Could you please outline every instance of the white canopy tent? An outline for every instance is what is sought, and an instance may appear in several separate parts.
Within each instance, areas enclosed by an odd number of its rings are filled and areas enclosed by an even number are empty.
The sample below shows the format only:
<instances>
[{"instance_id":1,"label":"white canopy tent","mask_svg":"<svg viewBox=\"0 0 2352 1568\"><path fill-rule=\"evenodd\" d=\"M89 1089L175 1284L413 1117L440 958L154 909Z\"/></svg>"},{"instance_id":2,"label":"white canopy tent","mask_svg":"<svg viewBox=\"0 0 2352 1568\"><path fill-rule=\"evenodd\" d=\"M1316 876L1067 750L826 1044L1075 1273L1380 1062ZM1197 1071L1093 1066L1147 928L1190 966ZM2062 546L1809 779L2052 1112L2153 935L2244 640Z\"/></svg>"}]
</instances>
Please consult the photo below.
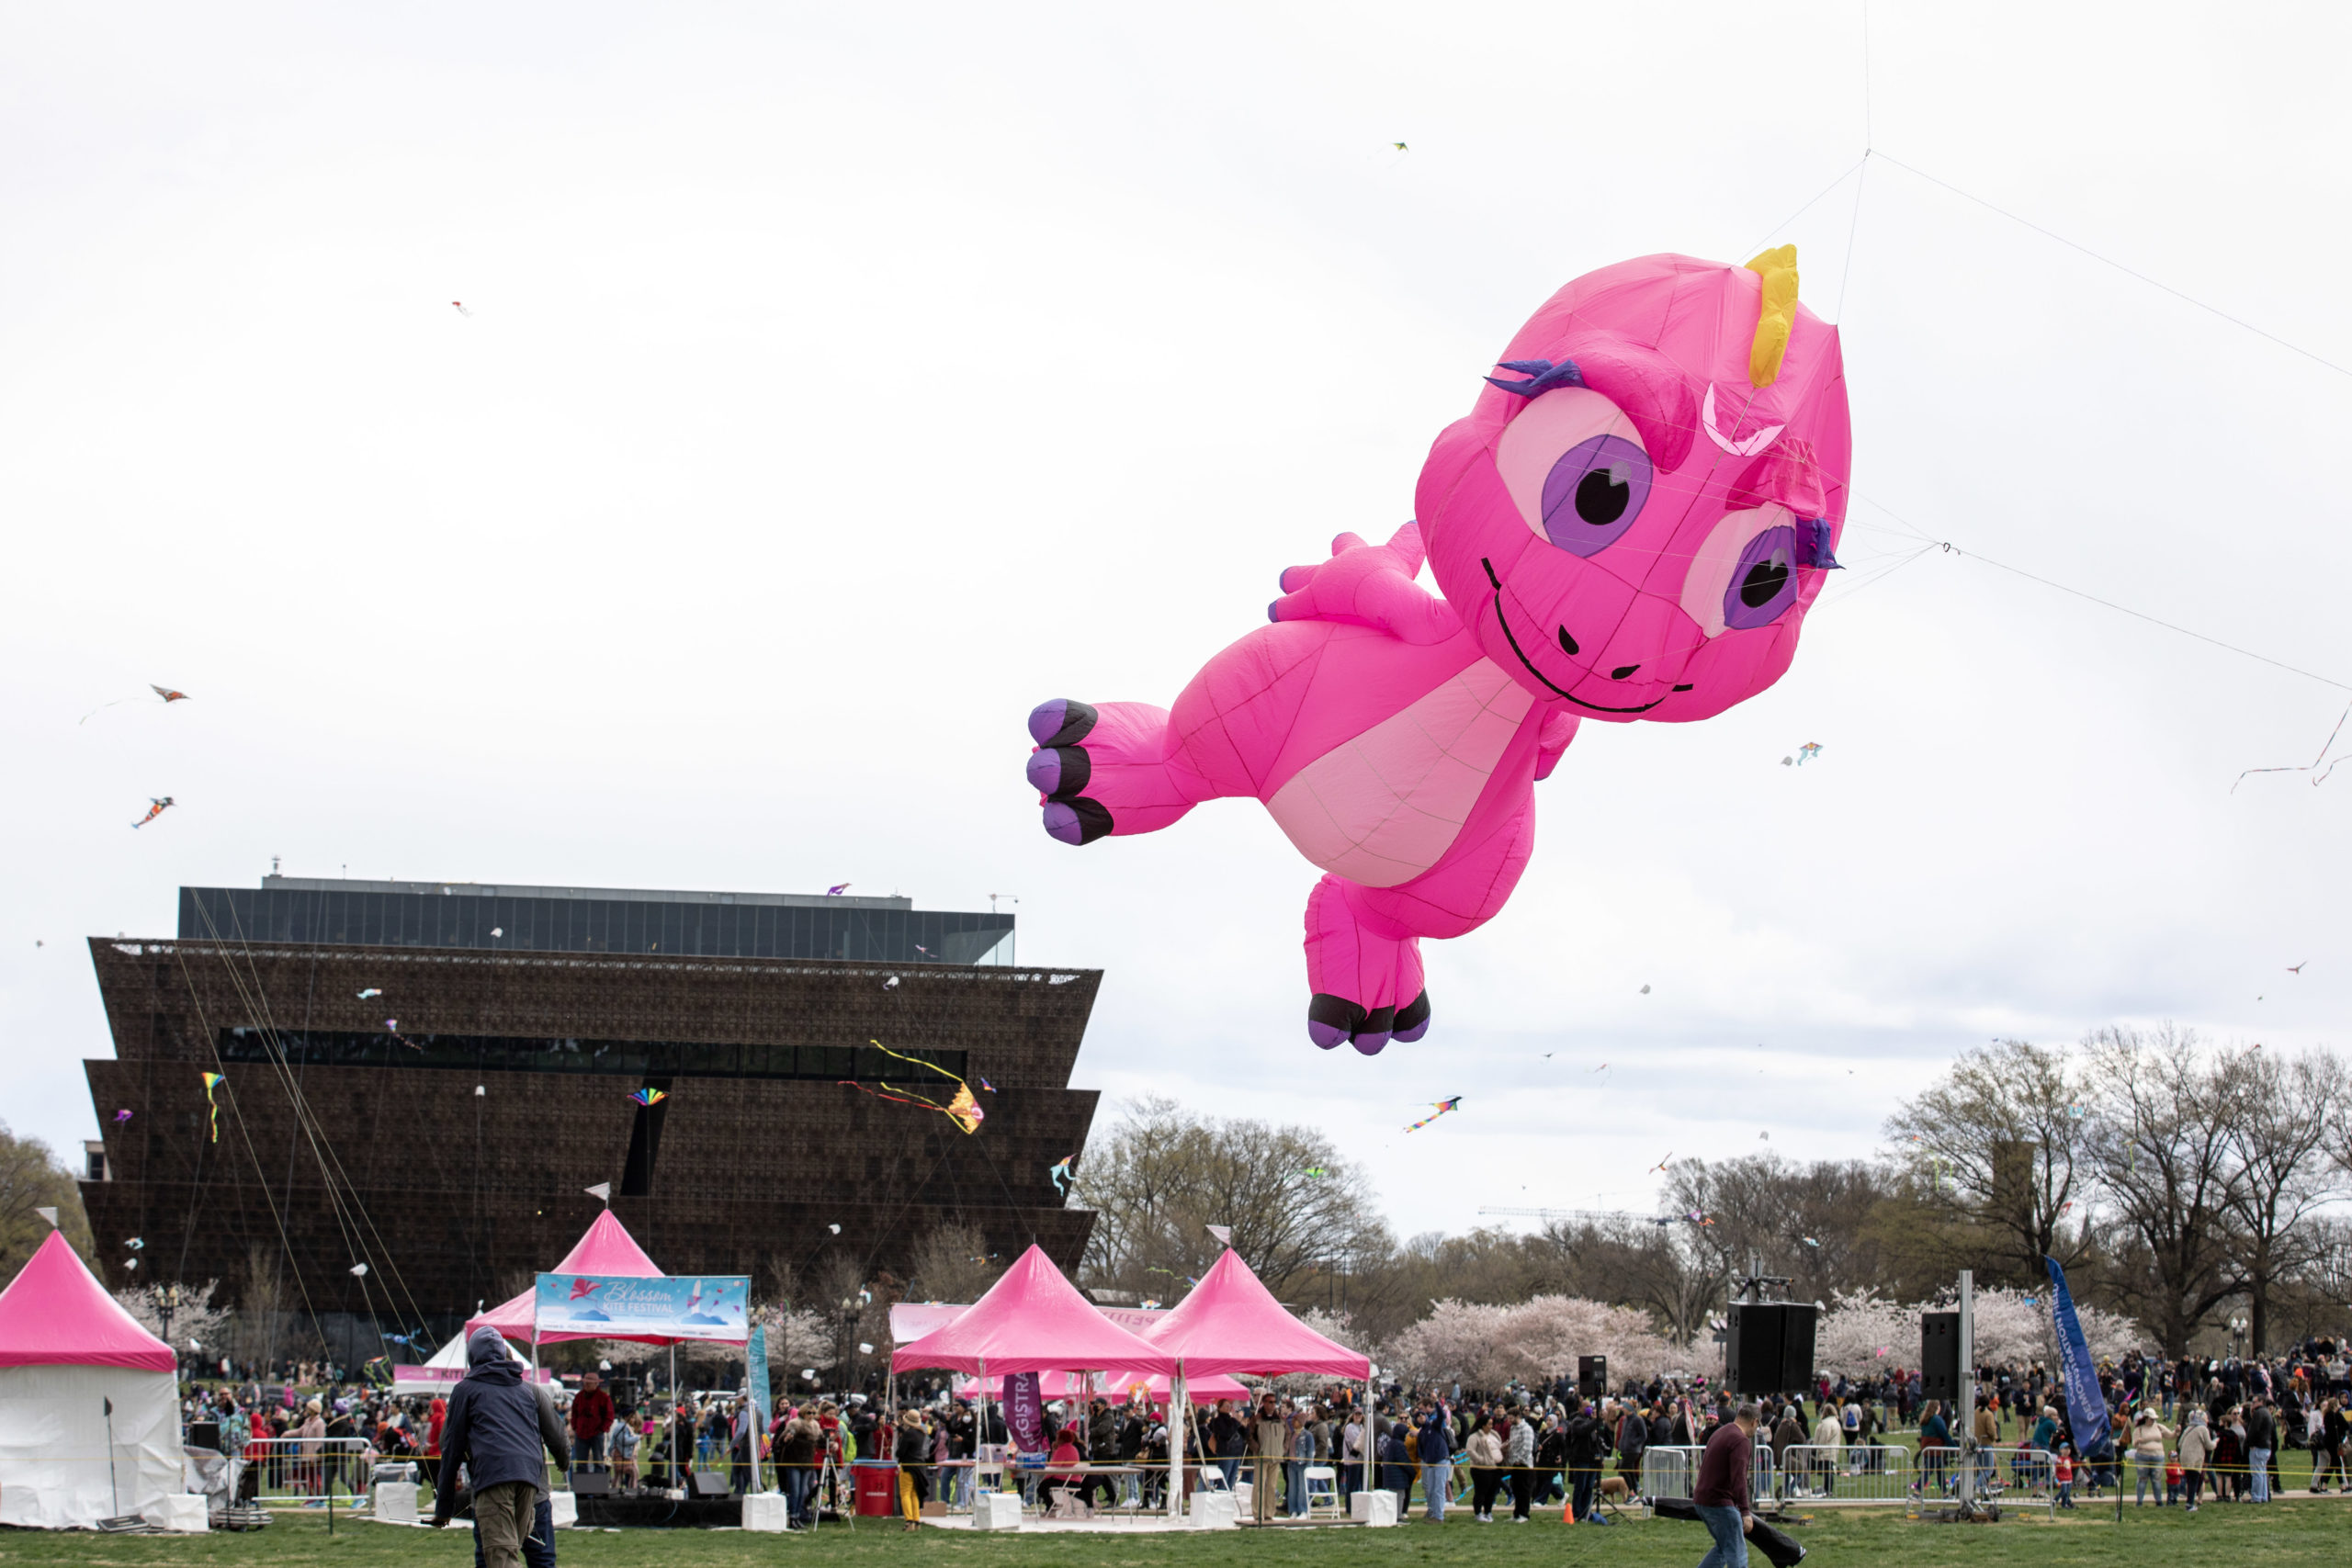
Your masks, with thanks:
<instances>
[{"instance_id":1,"label":"white canopy tent","mask_svg":"<svg viewBox=\"0 0 2352 1568\"><path fill-rule=\"evenodd\" d=\"M185 1494L175 1353L114 1302L60 1235L54 1231L0 1296L0 1525L43 1529L90 1528L111 1517L168 1514L167 1500Z\"/></svg>"}]
</instances>

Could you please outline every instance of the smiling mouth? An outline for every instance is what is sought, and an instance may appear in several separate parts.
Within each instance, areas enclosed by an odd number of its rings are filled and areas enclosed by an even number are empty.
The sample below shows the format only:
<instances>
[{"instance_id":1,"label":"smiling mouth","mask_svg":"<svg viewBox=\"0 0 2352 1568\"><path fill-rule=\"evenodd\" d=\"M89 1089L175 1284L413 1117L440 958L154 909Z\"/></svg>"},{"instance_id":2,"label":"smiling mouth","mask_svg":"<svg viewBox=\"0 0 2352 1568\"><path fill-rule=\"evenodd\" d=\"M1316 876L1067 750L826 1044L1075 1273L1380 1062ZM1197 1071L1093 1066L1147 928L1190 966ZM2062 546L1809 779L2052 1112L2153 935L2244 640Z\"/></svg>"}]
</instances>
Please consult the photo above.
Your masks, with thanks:
<instances>
[{"instance_id":1,"label":"smiling mouth","mask_svg":"<svg viewBox=\"0 0 2352 1568\"><path fill-rule=\"evenodd\" d=\"M1610 707L1588 702L1561 688L1548 679L1531 660L1518 643L1503 613L1500 597L1500 582L1487 558L1482 558L1481 563L1494 589L1493 602L1498 622L1515 655L1525 669L1547 688L1562 698L1588 710L1606 714L1639 714L1652 710L1666 699L1660 698L1647 704L1626 707ZM1688 684L1672 687L1671 694L1692 689Z\"/></svg>"}]
</instances>

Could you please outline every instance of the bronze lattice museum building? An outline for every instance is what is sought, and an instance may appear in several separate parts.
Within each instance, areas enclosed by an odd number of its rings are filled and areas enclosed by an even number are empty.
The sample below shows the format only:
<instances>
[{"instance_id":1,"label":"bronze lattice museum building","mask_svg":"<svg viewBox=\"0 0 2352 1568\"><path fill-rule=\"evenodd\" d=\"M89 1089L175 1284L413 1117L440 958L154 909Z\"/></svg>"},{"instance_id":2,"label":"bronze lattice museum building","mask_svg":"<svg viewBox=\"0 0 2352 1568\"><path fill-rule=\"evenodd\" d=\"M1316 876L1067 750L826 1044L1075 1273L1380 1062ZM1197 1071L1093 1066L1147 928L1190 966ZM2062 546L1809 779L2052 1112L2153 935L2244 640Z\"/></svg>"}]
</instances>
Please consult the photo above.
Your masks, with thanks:
<instances>
[{"instance_id":1,"label":"bronze lattice museum building","mask_svg":"<svg viewBox=\"0 0 2352 1568\"><path fill-rule=\"evenodd\" d=\"M921 910L898 898L376 883L269 876L259 889L180 888L177 937L90 941L117 1057L85 1063L102 1137L81 1190L113 1283L219 1280L233 1293L253 1247L285 1248L315 1312L441 1327L561 1258L596 1213L586 1187L609 1181L614 1211L665 1271L757 1274L775 1258L810 1272L838 1255L901 1273L922 1235L946 1221L975 1224L1005 1257L1035 1239L1066 1270L1075 1269L1093 1216L1065 1206L1048 1169L1082 1148L1098 1095L1069 1084L1102 974L1014 964L1012 915ZM971 1084L987 1121L968 1136L944 1115L864 1093L887 1086L945 1101L956 1083L872 1049L870 1040L935 1065Z\"/></svg>"}]
</instances>

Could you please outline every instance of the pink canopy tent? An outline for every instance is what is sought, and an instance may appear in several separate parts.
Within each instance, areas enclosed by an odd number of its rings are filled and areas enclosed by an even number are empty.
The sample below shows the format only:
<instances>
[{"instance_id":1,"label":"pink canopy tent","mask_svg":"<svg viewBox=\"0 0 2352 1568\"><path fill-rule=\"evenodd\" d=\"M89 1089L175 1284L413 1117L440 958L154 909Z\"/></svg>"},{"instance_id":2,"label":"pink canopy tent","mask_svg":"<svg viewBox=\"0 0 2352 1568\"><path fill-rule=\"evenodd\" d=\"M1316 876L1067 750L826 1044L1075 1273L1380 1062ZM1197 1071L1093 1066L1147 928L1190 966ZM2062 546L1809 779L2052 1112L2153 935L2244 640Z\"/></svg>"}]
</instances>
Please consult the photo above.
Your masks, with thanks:
<instances>
[{"instance_id":1,"label":"pink canopy tent","mask_svg":"<svg viewBox=\"0 0 2352 1568\"><path fill-rule=\"evenodd\" d=\"M1228 1248L1183 1301L1144 1333L1149 1343L1180 1358L1187 1377L1217 1372L1267 1375L1306 1373L1350 1379L1368 1379L1371 1362L1364 1354L1350 1350L1307 1327L1280 1304L1236 1252Z\"/></svg>"},{"instance_id":2,"label":"pink canopy tent","mask_svg":"<svg viewBox=\"0 0 2352 1568\"><path fill-rule=\"evenodd\" d=\"M1124 1403L1134 1386L1144 1386L1148 1402L1160 1405L1167 1401L1170 1380L1167 1374L1118 1374L1083 1380L1071 1372L1056 1371L1040 1374L1040 1393L1043 1399L1090 1398L1098 1393L1115 1403ZM1212 1404L1220 1399L1245 1401L1253 1397L1250 1389L1230 1377L1216 1375L1187 1381L1187 1394L1193 1404ZM972 1398L985 1389L986 1398L1001 1401L1004 1379L993 1374L984 1383L974 1378L960 1379L954 1386L957 1398Z\"/></svg>"},{"instance_id":3,"label":"pink canopy tent","mask_svg":"<svg viewBox=\"0 0 2352 1568\"><path fill-rule=\"evenodd\" d=\"M52 1230L15 1280L0 1294L0 1367L51 1365L102 1366L173 1372L178 1363L172 1348L135 1321L97 1281L58 1231Z\"/></svg>"},{"instance_id":4,"label":"pink canopy tent","mask_svg":"<svg viewBox=\"0 0 2352 1568\"><path fill-rule=\"evenodd\" d=\"M1176 1371L1176 1358L1113 1323L1072 1286L1041 1248L1034 1244L978 1301L940 1328L892 1351L891 1370L945 1369L982 1375L1070 1370L1150 1373Z\"/></svg>"},{"instance_id":5,"label":"pink canopy tent","mask_svg":"<svg viewBox=\"0 0 2352 1568\"><path fill-rule=\"evenodd\" d=\"M665 1274L647 1256L608 1208L601 1213L569 1254L550 1272L661 1278ZM510 1342L541 1343L535 1322L535 1290L527 1290L507 1302L467 1320L466 1335L484 1325L494 1327ZM594 1336L568 1333L548 1333L545 1343L588 1338L619 1338L642 1343L671 1344L668 1338L629 1336Z\"/></svg>"}]
</instances>

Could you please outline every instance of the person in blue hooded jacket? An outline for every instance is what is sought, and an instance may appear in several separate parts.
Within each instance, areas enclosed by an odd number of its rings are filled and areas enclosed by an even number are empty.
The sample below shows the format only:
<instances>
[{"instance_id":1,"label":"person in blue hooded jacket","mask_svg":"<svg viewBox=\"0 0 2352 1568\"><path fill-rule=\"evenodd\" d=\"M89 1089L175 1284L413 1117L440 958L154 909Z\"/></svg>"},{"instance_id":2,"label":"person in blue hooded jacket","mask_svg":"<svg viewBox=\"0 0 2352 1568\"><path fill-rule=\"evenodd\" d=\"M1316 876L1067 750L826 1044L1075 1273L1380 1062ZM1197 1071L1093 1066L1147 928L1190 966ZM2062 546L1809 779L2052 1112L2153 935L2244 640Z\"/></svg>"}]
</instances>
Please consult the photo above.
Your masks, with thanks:
<instances>
[{"instance_id":1,"label":"person in blue hooded jacket","mask_svg":"<svg viewBox=\"0 0 2352 1568\"><path fill-rule=\"evenodd\" d=\"M469 1372L450 1396L442 1438L442 1477L452 1482L460 1463L465 1467L486 1568L523 1568L523 1545L533 1533L540 1502L546 1494L544 1452L569 1468L569 1441L560 1424L542 1425L540 1404L497 1330L485 1325L468 1337ZM435 1488L434 1528L444 1528L455 1512L458 1494L453 1483Z\"/></svg>"}]
</instances>

